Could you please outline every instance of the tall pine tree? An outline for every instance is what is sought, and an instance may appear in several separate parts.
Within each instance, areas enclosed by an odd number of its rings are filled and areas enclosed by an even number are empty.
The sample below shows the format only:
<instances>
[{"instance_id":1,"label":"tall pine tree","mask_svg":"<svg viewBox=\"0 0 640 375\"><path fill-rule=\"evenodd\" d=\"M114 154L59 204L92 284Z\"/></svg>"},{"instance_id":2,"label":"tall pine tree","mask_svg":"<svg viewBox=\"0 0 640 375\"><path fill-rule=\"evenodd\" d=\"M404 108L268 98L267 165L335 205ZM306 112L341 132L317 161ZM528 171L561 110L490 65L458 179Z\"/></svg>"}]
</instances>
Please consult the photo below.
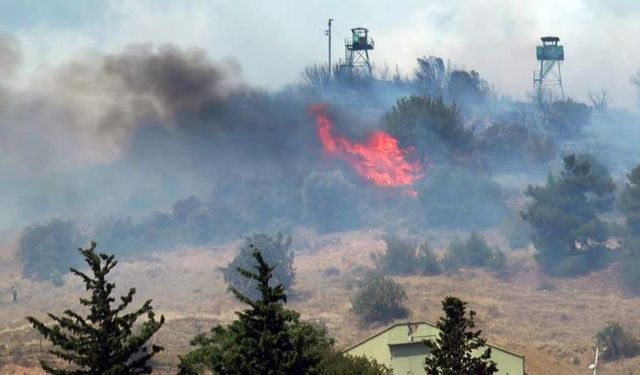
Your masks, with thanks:
<instances>
[{"instance_id":1,"label":"tall pine tree","mask_svg":"<svg viewBox=\"0 0 640 375\"><path fill-rule=\"evenodd\" d=\"M333 340L328 337L324 331L308 323L300 322L298 312L282 307L287 300L284 287L281 283L273 287L269 285L274 268L266 263L258 250L253 246L252 255L256 262L256 273L238 267L241 276L257 281L260 297L254 301L234 288L230 288L236 298L249 307L237 314L239 318L227 326L218 326L212 329L211 334L196 336L191 344L198 347L181 359L180 374L197 374L207 370L219 375L240 375L253 374L258 375L321 374L321 363L323 356L333 345Z\"/></svg>"},{"instance_id":2,"label":"tall pine tree","mask_svg":"<svg viewBox=\"0 0 640 375\"><path fill-rule=\"evenodd\" d=\"M147 343L164 323L164 316L157 322L149 299L138 309L128 313L127 309L132 300L136 290L132 287L126 296L120 297L120 303L114 307L115 298L111 296L116 284L107 281L107 275L117 264L113 256L95 252L96 243L92 241L90 249L78 249L84 257L92 272L92 277L71 267L71 272L81 278L91 295L90 299L80 298L80 303L89 309L89 313L84 317L71 310L64 311L64 316L48 315L54 322L51 327L32 317L27 317L28 322L55 346L49 352L57 357L66 361L72 365L70 369L57 369L42 360L40 365L47 373L57 375L115 375L148 374L153 370L147 363L155 354L163 350L162 346L153 345L149 347ZM133 334L135 322L146 313L147 319L141 326L137 334Z\"/></svg>"},{"instance_id":3,"label":"tall pine tree","mask_svg":"<svg viewBox=\"0 0 640 375\"><path fill-rule=\"evenodd\" d=\"M618 275L624 285L631 291L640 295L640 165L636 165L627 176L628 181L625 185L618 202L619 209L623 213L625 220L625 232L622 243L623 253L620 263L620 267Z\"/></svg>"},{"instance_id":4,"label":"tall pine tree","mask_svg":"<svg viewBox=\"0 0 640 375\"><path fill-rule=\"evenodd\" d=\"M475 327L474 318L476 312L471 309L467 318L466 313L466 303L455 297L448 296L441 302L446 316L440 318L436 325L440 332L436 341L424 341L430 353L425 360L426 375L491 375L498 371L495 362L491 361L491 348L486 346L486 340L481 337L481 330L473 331ZM480 349L487 348L480 354Z\"/></svg>"}]
</instances>

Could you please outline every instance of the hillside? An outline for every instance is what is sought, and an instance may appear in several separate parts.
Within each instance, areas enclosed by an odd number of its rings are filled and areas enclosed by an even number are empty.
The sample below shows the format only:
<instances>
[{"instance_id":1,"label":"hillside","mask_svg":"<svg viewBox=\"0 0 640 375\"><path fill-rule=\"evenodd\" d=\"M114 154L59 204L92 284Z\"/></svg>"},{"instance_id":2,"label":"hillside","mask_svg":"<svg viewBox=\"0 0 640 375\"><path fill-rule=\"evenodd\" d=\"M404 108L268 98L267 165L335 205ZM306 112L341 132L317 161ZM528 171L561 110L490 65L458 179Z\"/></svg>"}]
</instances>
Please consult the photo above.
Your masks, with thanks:
<instances>
[{"instance_id":1,"label":"hillside","mask_svg":"<svg viewBox=\"0 0 640 375\"><path fill-rule=\"evenodd\" d=\"M406 276L396 279L406 287L409 298L410 319L436 321L440 313L440 301L444 296L452 294L467 300L478 313L478 323L490 341L524 354L526 358L527 373L531 375L566 374L582 374L590 363L593 347L593 334L608 321L617 320L637 331L640 327L635 315L640 299L621 294L613 278L615 266L587 277L572 279L550 279L540 274L531 258L532 249L522 249L509 254L510 276L499 278L487 271L468 269L455 274L432 277ZM169 373L178 355L187 351L190 338L217 323L231 321L240 305L226 292L219 267L225 266L232 258L239 242L214 247L178 249L168 253L156 254L145 260L123 260L114 273L114 278L120 288L137 287L138 293L134 302L141 303L144 299L152 298L154 307L169 320L155 340L168 349L158 357L157 365ZM364 268L372 265L370 254L385 247L379 231L361 231L319 236L301 230L295 235L297 282L291 304L306 319L324 322L341 346L346 346L378 330L381 326L362 326L350 310L350 298L356 281ZM56 288L48 284L19 279L19 265L8 250L0 258L0 283L3 292L0 296L0 362L2 374L40 374L36 369L26 369L36 364L46 346L25 323L24 316L31 315L43 318L46 312L60 313L65 308L77 306L77 297L85 292L83 286L67 274L65 287ZM599 374L636 374L640 364L640 357L602 366ZM452 233L428 233L427 237L437 237L443 243L433 242L435 248L441 248ZM8 289L13 282L17 285L20 295L18 304L11 303ZM485 233L491 242L502 245L498 234ZM332 266L338 270L325 274Z\"/></svg>"}]
</instances>

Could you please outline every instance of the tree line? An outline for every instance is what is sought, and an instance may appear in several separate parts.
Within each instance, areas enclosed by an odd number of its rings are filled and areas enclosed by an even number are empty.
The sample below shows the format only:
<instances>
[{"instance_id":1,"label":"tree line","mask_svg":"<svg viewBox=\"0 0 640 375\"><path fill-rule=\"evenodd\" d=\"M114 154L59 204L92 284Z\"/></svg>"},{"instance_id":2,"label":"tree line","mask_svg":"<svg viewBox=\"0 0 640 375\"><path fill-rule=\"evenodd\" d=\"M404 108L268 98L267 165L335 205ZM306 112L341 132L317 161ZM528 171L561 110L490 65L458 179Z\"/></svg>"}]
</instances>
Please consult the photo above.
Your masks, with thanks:
<instances>
[{"instance_id":1,"label":"tree line","mask_svg":"<svg viewBox=\"0 0 640 375\"><path fill-rule=\"evenodd\" d=\"M211 373L220 375L273 374L365 375L391 375L390 369L365 357L355 357L344 354L336 348L335 341L324 327L301 320L299 313L285 306L287 299L286 287L280 282L273 283L275 267L268 264L257 247L250 245L253 269L238 267L236 271L242 278L252 281L257 291L257 298L252 298L233 286L229 289L245 307L230 324L213 327L209 333L196 336L191 342L193 350L179 358L178 373L184 375ZM114 256L98 252L94 241L89 248L79 250L90 270L86 273L74 268L70 271L82 280L90 296L79 300L88 312L84 315L67 308L62 315L47 314L52 321L49 325L31 316L26 319L53 345L49 352L61 362L57 365L41 360L41 366L46 373L57 375L112 375L149 374L153 371L152 358L165 348L148 342L161 329L165 321L162 315L157 319L149 299L138 309L129 309L136 291L132 288L116 302L114 294L115 284L106 277L117 264ZM442 303L444 315L437 324L441 332L435 341L424 341L430 354L425 358L425 375L466 374L483 375L497 372L496 364L490 359L491 352L479 330L475 330L474 311L466 312L466 303L454 297L446 297ZM480 355L471 355L472 351L481 350ZM136 324L142 317L144 322Z\"/></svg>"}]
</instances>

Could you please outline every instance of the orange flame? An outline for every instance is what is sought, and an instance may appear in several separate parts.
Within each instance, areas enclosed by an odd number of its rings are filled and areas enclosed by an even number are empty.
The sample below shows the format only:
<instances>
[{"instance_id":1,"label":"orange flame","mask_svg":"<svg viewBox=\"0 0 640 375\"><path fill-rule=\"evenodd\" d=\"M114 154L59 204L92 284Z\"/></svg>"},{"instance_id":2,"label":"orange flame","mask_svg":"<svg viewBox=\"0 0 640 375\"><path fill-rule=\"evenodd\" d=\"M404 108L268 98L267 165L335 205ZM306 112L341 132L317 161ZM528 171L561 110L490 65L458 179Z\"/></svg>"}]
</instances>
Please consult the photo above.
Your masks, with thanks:
<instances>
[{"instance_id":1,"label":"orange flame","mask_svg":"<svg viewBox=\"0 0 640 375\"><path fill-rule=\"evenodd\" d=\"M407 160L408 152L399 147L397 139L382 131L376 131L371 133L366 144L353 143L344 137L332 134L333 124L326 112L326 106L322 104L313 104L309 108L310 113L315 117L317 132L326 154L342 159L349 163L359 175L379 186L390 187L399 187L412 185L415 181L423 176L423 168L419 161L411 162ZM407 195L414 196L418 194L414 191L410 191Z\"/></svg>"}]
</instances>

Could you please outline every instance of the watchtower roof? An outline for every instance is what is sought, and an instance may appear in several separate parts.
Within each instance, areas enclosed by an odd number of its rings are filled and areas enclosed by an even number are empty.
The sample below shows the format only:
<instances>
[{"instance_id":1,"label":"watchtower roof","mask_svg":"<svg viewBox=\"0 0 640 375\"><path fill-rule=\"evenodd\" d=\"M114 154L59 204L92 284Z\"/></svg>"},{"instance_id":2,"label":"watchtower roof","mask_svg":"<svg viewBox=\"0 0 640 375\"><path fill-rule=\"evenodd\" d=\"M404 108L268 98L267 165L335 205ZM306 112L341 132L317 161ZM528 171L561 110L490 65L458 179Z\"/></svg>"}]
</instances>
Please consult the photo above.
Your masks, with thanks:
<instances>
[{"instance_id":1,"label":"watchtower roof","mask_svg":"<svg viewBox=\"0 0 640 375\"><path fill-rule=\"evenodd\" d=\"M559 37L555 36L544 36L546 37L541 37L541 41L546 42L557 42L561 39Z\"/></svg>"}]
</instances>

